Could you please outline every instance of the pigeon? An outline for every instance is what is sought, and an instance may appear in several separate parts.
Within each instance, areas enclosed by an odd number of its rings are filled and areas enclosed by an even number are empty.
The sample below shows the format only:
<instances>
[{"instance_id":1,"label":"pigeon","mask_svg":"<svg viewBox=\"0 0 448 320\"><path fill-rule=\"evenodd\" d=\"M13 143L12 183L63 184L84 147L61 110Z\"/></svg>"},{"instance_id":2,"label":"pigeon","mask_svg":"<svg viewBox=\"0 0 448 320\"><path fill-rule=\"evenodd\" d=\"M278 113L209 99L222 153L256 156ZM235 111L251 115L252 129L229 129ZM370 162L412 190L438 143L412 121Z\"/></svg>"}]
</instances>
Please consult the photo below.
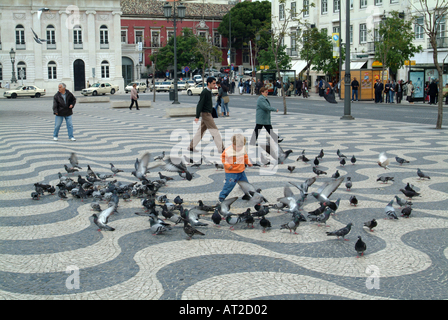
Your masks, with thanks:
<instances>
[{"instance_id":1,"label":"pigeon","mask_svg":"<svg viewBox=\"0 0 448 320\"><path fill-rule=\"evenodd\" d=\"M356 243L355 244L355 249L358 255L357 256L358 259L360 255L363 256L366 249L366 245L362 240L361 236L358 236L358 239Z\"/></svg>"},{"instance_id":2,"label":"pigeon","mask_svg":"<svg viewBox=\"0 0 448 320\"><path fill-rule=\"evenodd\" d=\"M324 153L322 148L318 156L316 157L322 159L324 157Z\"/></svg>"},{"instance_id":3,"label":"pigeon","mask_svg":"<svg viewBox=\"0 0 448 320\"><path fill-rule=\"evenodd\" d=\"M163 151L162 154L155 157L154 156L154 161L160 160L164 160L163 159L165 156L165 151Z\"/></svg>"},{"instance_id":4,"label":"pigeon","mask_svg":"<svg viewBox=\"0 0 448 320\"><path fill-rule=\"evenodd\" d=\"M320 205L320 207L312 211L308 212L308 217L313 216L317 216L323 213L325 210L327 206L324 203Z\"/></svg>"},{"instance_id":5,"label":"pigeon","mask_svg":"<svg viewBox=\"0 0 448 320\"><path fill-rule=\"evenodd\" d=\"M419 196L421 194L414 191L402 189L399 190L407 197L411 199L415 196Z\"/></svg>"},{"instance_id":6,"label":"pigeon","mask_svg":"<svg viewBox=\"0 0 448 320\"><path fill-rule=\"evenodd\" d=\"M194 208L196 208L203 211L210 212L214 211L216 208L216 206L208 206L204 204L202 200L199 200L198 203L199 205Z\"/></svg>"},{"instance_id":7,"label":"pigeon","mask_svg":"<svg viewBox=\"0 0 448 320\"><path fill-rule=\"evenodd\" d=\"M358 201L355 195L352 195L349 200L350 201L350 205L352 205L357 206L358 202Z\"/></svg>"},{"instance_id":8,"label":"pigeon","mask_svg":"<svg viewBox=\"0 0 448 320\"><path fill-rule=\"evenodd\" d=\"M222 217L219 213L219 209L217 208L215 208L214 213L213 213L211 218L214 223L214 226L219 227L220 227L219 225L222 219Z\"/></svg>"},{"instance_id":9,"label":"pigeon","mask_svg":"<svg viewBox=\"0 0 448 320\"><path fill-rule=\"evenodd\" d=\"M226 219L225 219L228 224L231 225L230 230L234 231L234 226L242 221L241 217L239 215L235 217L236 216L228 215L227 215Z\"/></svg>"},{"instance_id":10,"label":"pigeon","mask_svg":"<svg viewBox=\"0 0 448 320\"><path fill-rule=\"evenodd\" d=\"M346 189L347 191L351 191L352 184L351 177L346 177L346 184L345 182Z\"/></svg>"},{"instance_id":11,"label":"pigeon","mask_svg":"<svg viewBox=\"0 0 448 320\"><path fill-rule=\"evenodd\" d=\"M239 198L237 197L234 197L226 199L218 204L217 203L217 207L218 209L220 214L226 217L227 215L231 214L230 209L231 204L237 200Z\"/></svg>"},{"instance_id":12,"label":"pigeon","mask_svg":"<svg viewBox=\"0 0 448 320\"><path fill-rule=\"evenodd\" d=\"M169 181L174 180L174 178L163 175L161 172L158 172L159 178L164 180Z\"/></svg>"},{"instance_id":13,"label":"pigeon","mask_svg":"<svg viewBox=\"0 0 448 320\"><path fill-rule=\"evenodd\" d=\"M79 167L78 163L78 159L76 154L75 153L71 153L70 157L68 159L73 168L81 169L83 168Z\"/></svg>"},{"instance_id":14,"label":"pigeon","mask_svg":"<svg viewBox=\"0 0 448 320\"><path fill-rule=\"evenodd\" d=\"M314 161L313 162L316 167L318 166L320 162L319 163L318 157L315 157Z\"/></svg>"},{"instance_id":15,"label":"pigeon","mask_svg":"<svg viewBox=\"0 0 448 320\"><path fill-rule=\"evenodd\" d=\"M398 218L396 214L395 210L392 205L394 201L394 199L392 199L385 208L385 213L389 218L390 219L395 219L397 220Z\"/></svg>"},{"instance_id":16,"label":"pigeon","mask_svg":"<svg viewBox=\"0 0 448 320\"><path fill-rule=\"evenodd\" d=\"M332 210L332 214L335 214L337 210L339 207L340 202L341 198L338 198L335 202L329 201L329 200L324 202L322 205L326 206Z\"/></svg>"},{"instance_id":17,"label":"pigeon","mask_svg":"<svg viewBox=\"0 0 448 320\"><path fill-rule=\"evenodd\" d=\"M341 153L339 149L338 149L336 153L337 153L339 159L344 158L348 158L343 154Z\"/></svg>"},{"instance_id":18,"label":"pigeon","mask_svg":"<svg viewBox=\"0 0 448 320\"><path fill-rule=\"evenodd\" d=\"M215 166L216 170L223 170L224 169L224 165L221 163L215 163Z\"/></svg>"},{"instance_id":19,"label":"pigeon","mask_svg":"<svg viewBox=\"0 0 448 320\"><path fill-rule=\"evenodd\" d=\"M408 183L410 182L408 182L405 187L404 189L408 191L412 191L415 192L417 191L412 188L414 187L413 184L411 188L411 185Z\"/></svg>"},{"instance_id":20,"label":"pigeon","mask_svg":"<svg viewBox=\"0 0 448 320\"><path fill-rule=\"evenodd\" d=\"M403 158L396 156L395 158L397 162L401 165L403 165L405 163L411 163L407 160L406 160Z\"/></svg>"},{"instance_id":21,"label":"pigeon","mask_svg":"<svg viewBox=\"0 0 448 320\"><path fill-rule=\"evenodd\" d=\"M101 212L103 211L100 206L99 203L95 202L92 202L90 206L91 206L92 209L90 210L94 211Z\"/></svg>"},{"instance_id":22,"label":"pigeon","mask_svg":"<svg viewBox=\"0 0 448 320\"><path fill-rule=\"evenodd\" d=\"M34 200L39 200L39 193L34 191L34 192L31 193L31 198Z\"/></svg>"},{"instance_id":23,"label":"pigeon","mask_svg":"<svg viewBox=\"0 0 448 320\"><path fill-rule=\"evenodd\" d=\"M106 180L106 179L114 177L112 176L114 175L103 174L99 174L96 176L102 180Z\"/></svg>"},{"instance_id":24,"label":"pigeon","mask_svg":"<svg viewBox=\"0 0 448 320\"><path fill-rule=\"evenodd\" d=\"M284 197L279 198L276 200L283 204L288 208L286 209L282 209L284 210L291 213L298 212L302 206L303 204L304 197L300 196L294 195L290 188L286 185L284 188Z\"/></svg>"},{"instance_id":25,"label":"pigeon","mask_svg":"<svg viewBox=\"0 0 448 320\"><path fill-rule=\"evenodd\" d=\"M318 222L323 223L328 227L326 224L326 222L329 218L332 211L330 208L326 208L324 212L321 214L317 216L311 217L310 220ZM320 224L317 225L320 226Z\"/></svg>"},{"instance_id":26,"label":"pigeon","mask_svg":"<svg viewBox=\"0 0 448 320\"><path fill-rule=\"evenodd\" d=\"M166 163L165 167L164 167L166 171L175 172L176 172L180 175L182 174L184 175L186 180L191 181L193 177L191 173L187 170L187 168L183 162L178 159L175 159L169 158L164 162Z\"/></svg>"},{"instance_id":27,"label":"pigeon","mask_svg":"<svg viewBox=\"0 0 448 320\"><path fill-rule=\"evenodd\" d=\"M147 181L146 177L145 176L150 159L150 153L145 153L140 160L136 169L136 170L131 173L133 175L138 179L141 181Z\"/></svg>"},{"instance_id":28,"label":"pigeon","mask_svg":"<svg viewBox=\"0 0 448 320\"><path fill-rule=\"evenodd\" d=\"M261 220L260 219L260 224L263 228L263 233L267 232L266 231L266 228L271 228L271 224L269 220L268 220L263 216Z\"/></svg>"},{"instance_id":29,"label":"pigeon","mask_svg":"<svg viewBox=\"0 0 448 320\"><path fill-rule=\"evenodd\" d=\"M412 209L409 205L408 207L403 208L401 212L403 217L408 218L409 218L410 215L412 211Z\"/></svg>"},{"instance_id":30,"label":"pigeon","mask_svg":"<svg viewBox=\"0 0 448 320\"><path fill-rule=\"evenodd\" d=\"M400 198L397 196L395 196L396 201L397 203L400 207L400 208L404 207L411 206L413 203L404 199Z\"/></svg>"},{"instance_id":31,"label":"pigeon","mask_svg":"<svg viewBox=\"0 0 448 320\"><path fill-rule=\"evenodd\" d=\"M290 233L293 231L294 231L294 234L297 234L296 230L298 226L299 228L300 223L299 216L297 216L297 215L293 217L293 220L285 224L283 224L280 226L280 230L285 229L289 229Z\"/></svg>"},{"instance_id":32,"label":"pigeon","mask_svg":"<svg viewBox=\"0 0 448 320\"><path fill-rule=\"evenodd\" d=\"M344 177L341 177L333 181L324 183L320 188L318 188L317 192L313 192L312 194L318 201L322 203L329 200L329 198L337 189L340 185L344 179Z\"/></svg>"},{"instance_id":33,"label":"pigeon","mask_svg":"<svg viewBox=\"0 0 448 320\"><path fill-rule=\"evenodd\" d=\"M388 164L389 166L389 160L384 152L381 152L379 155L378 165L383 168L385 169L389 169Z\"/></svg>"},{"instance_id":34,"label":"pigeon","mask_svg":"<svg viewBox=\"0 0 448 320\"><path fill-rule=\"evenodd\" d=\"M186 219L184 219L184 225L183 229L187 236L188 236L187 240L191 240L194 235L202 235L204 236L205 234L199 231L190 225L188 220Z\"/></svg>"},{"instance_id":35,"label":"pigeon","mask_svg":"<svg viewBox=\"0 0 448 320\"><path fill-rule=\"evenodd\" d=\"M180 205L183 203L183 199L178 195L178 197L177 195L175 199L174 197L174 200L173 200L175 204Z\"/></svg>"},{"instance_id":36,"label":"pigeon","mask_svg":"<svg viewBox=\"0 0 448 320\"><path fill-rule=\"evenodd\" d=\"M290 150L285 151L277 144L276 143L274 148L269 143L269 139L266 144L261 144L260 142L260 147L276 160L278 163L283 164L284 162L289 156L294 151Z\"/></svg>"},{"instance_id":37,"label":"pigeon","mask_svg":"<svg viewBox=\"0 0 448 320\"><path fill-rule=\"evenodd\" d=\"M344 240L347 241L349 240L344 237L351 231L352 223L348 223L344 228L334 231L330 232L326 232L327 236L337 236L338 240L340 238L338 237L343 237Z\"/></svg>"},{"instance_id":38,"label":"pigeon","mask_svg":"<svg viewBox=\"0 0 448 320\"><path fill-rule=\"evenodd\" d=\"M45 39L39 38L39 37L33 29L31 27L31 29L33 33L33 37L36 42L36 43L41 44L43 44L43 42L47 42L47 40Z\"/></svg>"},{"instance_id":39,"label":"pigeon","mask_svg":"<svg viewBox=\"0 0 448 320\"><path fill-rule=\"evenodd\" d=\"M257 204L265 203L266 202L270 202L260 193L261 189L255 189L255 187L247 181L240 180L239 179L238 184L241 188L245 194L244 200L245 199L249 199L248 203L247 201L247 206L253 206Z\"/></svg>"},{"instance_id":40,"label":"pigeon","mask_svg":"<svg viewBox=\"0 0 448 320\"><path fill-rule=\"evenodd\" d=\"M431 179L428 175L424 174L420 169L417 169L417 174L419 177L419 179L425 179L423 178Z\"/></svg>"},{"instance_id":41,"label":"pigeon","mask_svg":"<svg viewBox=\"0 0 448 320\"><path fill-rule=\"evenodd\" d=\"M94 219L94 223L99 227L98 231L104 230L107 231L114 231L115 229L107 225L109 216L115 211L116 207L115 205L114 205L102 211L99 215L93 214L92 216Z\"/></svg>"},{"instance_id":42,"label":"pigeon","mask_svg":"<svg viewBox=\"0 0 448 320\"><path fill-rule=\"evenodd\" d=\"M58 191L58 195L60 199L60 200L67 199L68 197L67 198L66 193L64 190L60 190Z\"/></svg>"},{"instance_id":43,"label":"pigeon","mask_svg":"<svg viewBox=\"0 0 448 320\"><path fill-rule=\"evenodd\" d=\"M295 170L295 166L288 166L287 168L290 172L291 173Z\"/></svg>"},{"instance_id":44,"label":"pigeon","mask_svg":"<svg viewBox=\"0 0 448 320\"><path fill-rule=\"evenodd\" d=\"M121 172L125 172L122 170L117 168L111 163L110 162L111 168L110 170L113 172L114 177L117 173Z\"/></svg>"},{"instance_id":45,"label":"pigeon","mask_svg":"<svg viewBox=\"0 0 448 320\"><path fill-rule=\"evenodd\" d=\"M343 166L345 166L346 162L345 158L342 158L340 161L340 165Z\"/></svg>"},{"instance_id":46,"label":"pigeon","mask_svg":"<svg viewBox=\"0 0 448 320\"><path fill-rule=\"evenodd\" d=\"M67 172L68 173L70 173L75 174L73 173L79 171L77 168L69 167L66 165L64 165L64 167Z\"/></svg>"},{"instance_id":47,"label":"pigeon","mask_svg":"<svg viewBox=\"0 0 448 320\"><path fill-rule=\"evenodd\" d=\"M333 179L338 179L340 176L340 174L338 170L336 170L336 171L332 176Z\"/></svg>"},{"instance_id":48,"label":"pigeon","mask_svg":"<svg viewBox=\"0 0 448 320\"><path fill-rule=\"evenodd\" d=\"M321 176L319 175L323 174L327 175L327 172L320 170L315 167L313 167L313 171L317 176Z\"/></svg>"},{"instance_id":49,"label":"pigeon","mask_svg":"<svg viewBox=\"0 0 448 320\"><path fill-rule=\"evenodd\" d=\"M387 185L388 181L394 181L394 177L386 176L381 176L375 181L382 181L382 183L386 183Z\"/></svg>"},{"instance_id":50,"label":"pigeon","mask_svg":"<svg viewBox=\"0 0 448 320\"><path fill-rule=\"evenodd\" d=\"M303 155L299 156L299 157L296 161L300 159L301 160L306 163L307 163L311 160L309 159L304 155Z\"/></svg>"},{"instance_id":51,"label":"pigeon","mask_svg":"<svg viewBox=\"0 0 448 320\"><path fill-rule=\"evenodd\" d=\"M355 156L353 155L351 159L350 160L353 166L355 164L357 160Z\"/></svg>"},{"instance_id":52,"label":"pigeon","mask_svg":"<svg viewBox=\"0 0 448 320\"><path fill-rule=\"evenodd\" d=\"M150 223L150 229L153 233L153 235L157 235L169 230L171 230L170 224L166 223L161 220L156 218L153 214L151 214L149 219Z\"/></svg>"},{"instance_id":53,"label":"pigeon","mask_svg":"<svg viewBox=\"0 0 448 320\"><path fill-rule=\"evenodd\" d=\"M373 228L377 226L377 221L375 219L371 219L373 220L364 223L364 227L365 225L368 229L369 228L370 231L373 232Z\"/></svg>"}]
</instances>

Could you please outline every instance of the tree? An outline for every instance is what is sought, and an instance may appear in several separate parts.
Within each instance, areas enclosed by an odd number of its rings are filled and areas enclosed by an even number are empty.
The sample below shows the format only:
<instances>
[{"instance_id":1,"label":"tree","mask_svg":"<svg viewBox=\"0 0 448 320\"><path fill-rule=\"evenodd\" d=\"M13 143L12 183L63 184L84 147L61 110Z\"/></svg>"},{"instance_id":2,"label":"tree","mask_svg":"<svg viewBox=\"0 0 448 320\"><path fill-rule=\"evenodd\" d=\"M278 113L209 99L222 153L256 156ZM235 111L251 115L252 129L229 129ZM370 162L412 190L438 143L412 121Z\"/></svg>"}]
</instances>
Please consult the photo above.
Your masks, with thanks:
<instances>
[{"instance_id":1,"label":"tree","mask_svg":"<svg viewBox=\"0 0 448 320\"><path fill-rule=\"evenodd\" d=\"M379 25L378 32L379 39L375 39L375 58L382 63L383 73L384 74L385 69L388 68L395 72L404 66L405 61L410 59L414 54L423 51L422 45L416 46L412 43L415 38L413 30L413 24L411 20L405 20L398 11L395 11L390 12L390 17L385 17Z\"/></svg>"},{"instance_id":2,"label":"tree","mask_svg":"<svg viewBox=\"0 0 448 320\"><path fill-rule=\"evenodd\" d=\"M277 69L276 64L276 60L273 52L271 47L264 50L259 51L258 54L258 59L259 65L267 65L269 66L269 70L276 69ZM279 68L282 69L290 69L291 67L291 59L289 55L287 54L286 49L286 45L284 46L280 46L279 50L277 52L277 59L279 62Z\"/></svg>"},{"instance_id":3,"label":"tree","mask_svg":"<svg viewBox=\"0 0 448 320\"><path fill-rule=\"evenodd\" d=\"M417 25L421 27L424 32L427 36L433 50L433 60L439 75L439 81L438 88L439 92L438 99L438 114L436 124L436 129L442 129L443 111L443 95L441 94L443 91L443 71L438 60L438 42L444 39L441 38L440 29L441 24L444 23L448 10L448 0L438 0L432 1L424 0L420 0L415 3L410 1L412 7L417 11L417 15L414 17ZM422 18L423 22L419 22L418 18Z\"/></svg>"},{"instance_id":4,"label":"tree","mask_svg":"<svg viewBox=\"0 0 448 320\"><path fill-rule=\"evenodd\" d=\"M205 74L205 68L212 65L212 62L216 61L217 59L222 58L222 51L217 47L213 45L211 41L202 36L195 36L196 40L196 46L195 48L201 57L202 65L199 64L202 69L202 85L204 88L205 82L204 76Z\"/></svg>"},{"instance_id":5,"label":"tree","mask_svg":"<svg viewBox=\"0 0 448 320\"><path fill-rule=\"evenodd\" d=\"M307 79L309 79L309 75L312 64L320 49L319 45L321 40L322 33L316 28L307 28L302 32L302 40L303 38L301 49L300 47L299 54L300 58L306 62L306 67L305 67L307 75Z\"/></svg>"}]
</instances>

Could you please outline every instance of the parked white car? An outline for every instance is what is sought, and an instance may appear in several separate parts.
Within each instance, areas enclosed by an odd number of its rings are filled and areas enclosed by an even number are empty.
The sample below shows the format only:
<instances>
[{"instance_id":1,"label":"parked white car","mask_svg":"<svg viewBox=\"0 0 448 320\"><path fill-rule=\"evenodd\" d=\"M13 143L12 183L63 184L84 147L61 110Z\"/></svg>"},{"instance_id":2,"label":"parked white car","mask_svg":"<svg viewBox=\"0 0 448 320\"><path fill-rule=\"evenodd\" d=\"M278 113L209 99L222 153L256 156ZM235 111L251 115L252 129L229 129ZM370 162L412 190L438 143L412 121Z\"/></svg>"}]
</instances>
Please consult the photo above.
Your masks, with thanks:
<instances>
[{"instance_id":1,"label":"parked white car","mask_svg":"<svg viewBox=\"0 0 448 320\"><path fill-rule=\"evenodd\" d=\"M46 94L46 90L45 89L41 89L33 85L26 85L22 86L23 85L19 86L15 89L6 89L8 90L3 93L4 97L9 98L25 97L25 96L33 98L35 97L38 98L45 95Z\"/></svg>"},{"instance_id":2,"label":"parked white car","mask_svg":"<svg viewBox=\"0 0 448 320\"><path fill-rule=\"evenodd\" d=\"M156 81L155 84L155 88L156 92L162 92L160 91L167 92L168 92L170 88L171 84L172 86L173 81ZM153 88L152 84L150 84L150 90L152 93Z\"/></svg>"},{"instance_id":3,"label":"parked white car","mask_svg":"<svg viewBox=\"0 0 448 320\"><path fill-rule=\"evenodd\" d=\"M194 95L200 95L203 89L202 84L197 84L193 86L192 86L187 89L187 95L191 96ZM212 94L218 94L218 88L216 87L212 90ZM205 89L205 86L204 87Z\"/></svg>"},{"instance_id":4,"label":"parked white car","mask_svg":"<svg viewBox=\"0 0 448 320\"><path fill-rule=\"evenodd\" d=\"M104 95L107 93L113 94L119 90L119 86L117 85L112 85L109 83L94 83L91 87L83 89L81 93L85 96L90 95L94 95L92 96L100 95L98 94Z\"/></svg>"},{"instance_id":5,"label":"parked white car","mask_svg":"<svg viewBox=\"0 0 448 320\"><path fill-rule=\"evenodd\" d=\"M134 83L138 84L137 85L136 89L138 93L141 92L145 92L147 88L146 83L144 82L130 82L125 88L125 92L128 93L130 92L132 88Z\"/></svg>"},{"instance_id":6,"label":"parked white car","mask_svg":"<svg viewBox=\"0 0 448 320\"><path fill-rule=\"evenodd\" d=\"M193 78L193 80L197 83L204 81L202 80L202 76L200 75L194 75Z\"/></svg>"}]
</instances>

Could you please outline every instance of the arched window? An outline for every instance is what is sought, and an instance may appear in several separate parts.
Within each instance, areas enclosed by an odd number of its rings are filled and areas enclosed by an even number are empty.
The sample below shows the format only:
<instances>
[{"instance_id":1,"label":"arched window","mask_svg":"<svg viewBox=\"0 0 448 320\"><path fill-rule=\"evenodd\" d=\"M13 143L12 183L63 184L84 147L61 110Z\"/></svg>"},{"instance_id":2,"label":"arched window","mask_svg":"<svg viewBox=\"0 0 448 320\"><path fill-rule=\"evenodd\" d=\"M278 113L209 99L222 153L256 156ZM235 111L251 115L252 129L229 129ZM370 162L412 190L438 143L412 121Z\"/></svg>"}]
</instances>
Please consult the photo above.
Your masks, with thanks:
<instances>
[{"instance_id":1,"label":"arched window","mask_svg":"<svg viewBox=\"0 0 448 320\"><path fill-rule=\"evenodd\" d=\"M16 49L19 50L24 50L26 49L25 42L25 30L23 26L23 25L18 24L15 29L16 35Z\"/></svg>"},{"instance_id":2,"label":"arched window","mask_svg":"<svg viewBox=\"0 0 448 320\"><path fill-rule=\"evenodd\" d=\"M81 26L79 25L75 25L73 29L73 37L74 49L81 49L83 48L82 31Z\"/></svg>"},{"instance_id":3,"label":"arched window","mask_svg":"<svg viewBox=\"0 0 448 320\"><path fill-rule=\"evenodd\" d=\"M108 33L108 29L106 25L102 25L100 28L100 49L109 49Z\"/></svg>"},{"instance_id":4,"label":"arched window","mask_svg":"<svg viewBox=\"0 0 448 320\"><path fill-rule=\"evenodd\" d=\"M48 78L49 80L53 80L57 79L57 66L55 62L54 61L50 61L48 64Z\"/></svg>"},{"instance_id":5,"label":"arched window","mask_svg":"<svg viewBox=\"0 0 448 320\"><path fill-rule=\"evenodd\" d=\"M109 62L105 60L103 62L102 60L101 67L101 78L109 78Z\"/></svg>"},{"instance_id":6,"label":"arched window","mask_svg":"<svg viewBox=\"0 0 448 320\"><path fill-rule=\"evenodd\" d=\"M26 66L25 62L21 61L19 63L18 61L17 68L18 80L26 80Z\"/></svg>"},{"instance_id":7,"label":"arched window","mask_svg":"<svg viewBox=\"0 0 448 320\"><path fill-rule=\"evenodd\" d=\"M47 48L48 49L56 49L55 33L55 29L53 25L48 25L46 29Z\"/></svg>"}]
</instances>

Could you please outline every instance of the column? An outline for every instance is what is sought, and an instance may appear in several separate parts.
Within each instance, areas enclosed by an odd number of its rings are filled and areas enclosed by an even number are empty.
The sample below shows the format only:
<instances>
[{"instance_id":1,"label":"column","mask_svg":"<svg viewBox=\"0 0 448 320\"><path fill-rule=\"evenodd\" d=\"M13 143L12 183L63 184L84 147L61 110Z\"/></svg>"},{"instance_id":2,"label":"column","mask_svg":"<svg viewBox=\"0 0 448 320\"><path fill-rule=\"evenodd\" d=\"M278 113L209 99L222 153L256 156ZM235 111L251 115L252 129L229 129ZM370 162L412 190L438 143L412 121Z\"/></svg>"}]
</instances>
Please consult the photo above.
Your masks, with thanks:
<instances>
[{"instance_id":1,"label":"column","mask_svg":"<svg viewBox=\"0 0 448 320\"><path fill-rule=\"evenodd\" d=\"M46 43L39 44L31 38L28 38L27 41L30 44L34 46L33 52L34 54L34 84L41 88L47 88L44 85L44 80L46 73L43 64L43 51L46 47ZM42 31L41 25L40 21L37 16L37 11L31 11L32 17L32 21L33 29L40 38L46 39L46 33Z\"/></svg>"},{"instance_id":2,"label":"column","mask_svg":"<svg viewBox=\"0 0 448 320\"><path fill-rule=\"evenodd\" d=\"M113 19L113 38L112 36L113 43L111 43L111 47L114 51L115 69L115 77L113 80L114 84L119 84L119 91L124 91L124 86L125 86L123 77L122 72L122 67L121 32L121 19L122 11L112 11Z\"/></svg>"},{"instance_id":3,"label":"column","mask_svg":"<svg viewBox=\"0 0 448 320\"><path fill-rule=\"evenodd\" d=\"M70 91L74 91L74 80L71 76L71 71L73 68L73 61L70 60L70 53L69 30L67 26L68 13L63 10L59 11L60 20L61 40L59 45L61 50L62 70L62 82L65 83Z\"/></svg>"},{"instance_id":4,"label":"column","mask_svg":"<svg viewBox=\"0 0 448 320\"><path fill-rule=\"evenodd\" d=\"M89 80L90 84L92 84L100 79L101 73L100 75L101 70L99 65L97 66L96 56L97 46L99 50L99 28L96 27L95 20L96 11L86 11L87 19L87 32L83 33L88 37L86 42L88 45L88 61L85 61L86 65L86 76ZM95 68L95 78L93 78L92 68Z\"/></svg>"}]
</instances>

